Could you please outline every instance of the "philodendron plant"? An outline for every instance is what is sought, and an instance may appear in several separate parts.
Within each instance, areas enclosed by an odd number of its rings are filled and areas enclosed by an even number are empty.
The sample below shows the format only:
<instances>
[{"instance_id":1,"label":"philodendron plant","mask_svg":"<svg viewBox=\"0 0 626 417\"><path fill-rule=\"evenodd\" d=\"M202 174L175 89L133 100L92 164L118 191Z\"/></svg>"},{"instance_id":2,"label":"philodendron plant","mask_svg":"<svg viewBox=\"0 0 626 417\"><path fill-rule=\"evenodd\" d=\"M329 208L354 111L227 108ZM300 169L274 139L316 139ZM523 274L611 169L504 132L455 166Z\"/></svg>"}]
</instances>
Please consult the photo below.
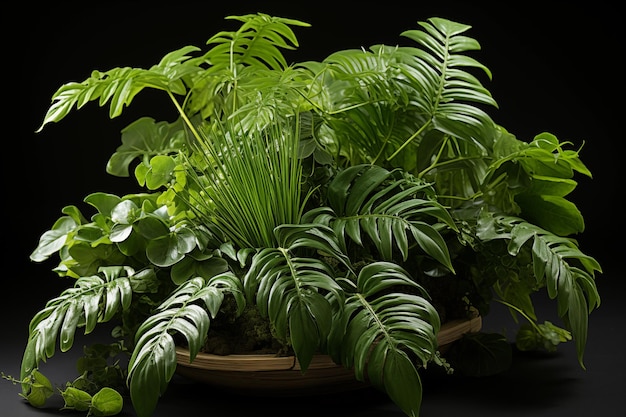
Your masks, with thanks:
<instances>
[{"instance_id":1,"label":"philodendron plant","mask_svg":"<svg viewBox=\"0 0 626 417\"><path fill-rule=\"evenodd\" d=\"M267 331L246 348L272 348L278 354L295 354L305 373L314 354L326 353L337 363L354 370L354 377L382 390L409 416L419 415L422 389L420 374L426 366L442 366L446 371L486 375L504 370L511 362L511 346L505 334L469 333L441 355L436 337L443 322L477 311L485 317L494 301L505 304L520 326L514 344L520 349L555 349L560 342L574 341L582 367L589 315L600 301L594 279L601 266L570 237L584 230L583 216L567 197L576 186L574 174L592 176L571 144L543 131L528 140L518 139L488 115L497 103L479 79L491 79L490 70L471 56L480 44L466 34L472 27L434 16L400 35L409 45L374 45L367 49L336 51L320 62L287 63L282 51L299 47L293 29L310 26L305 22L258 13L227 18L242 23L235 31L220 31L207 40L208 51L189 45L169 53L151 68L119 68L93 72L86 81L64 84L56 91L40 129L93 102L108 108L111 119L119 116L144 89L159 90L169 98L179 117L171 122L140 117L121 131L121 144L108 161L107 173L137 178L137 193L119 196L101 191L85 196L86 207L67 206L30 256L37 263L58 256L55 273L72 281L70 287L49 301L32 320L21 369L22 396L40 406L53 391L37 368L54 354L57 343L62 352L72 348L75 332L91 333L100 323L113 322L115 344L90 346L79 363L80 376L62 391L67 407L107 416L118 412L127 393L138 416L151 416L176 369L176 346L187 346L193 359L200 351L211 351L212 330L263 322ZM562 327L536 317L531 294L545 290L563 322ZM104 359L120 354L128 359L111 365ZM235 345L220 353L237 352Z\"/></svg>"}]
</instances>

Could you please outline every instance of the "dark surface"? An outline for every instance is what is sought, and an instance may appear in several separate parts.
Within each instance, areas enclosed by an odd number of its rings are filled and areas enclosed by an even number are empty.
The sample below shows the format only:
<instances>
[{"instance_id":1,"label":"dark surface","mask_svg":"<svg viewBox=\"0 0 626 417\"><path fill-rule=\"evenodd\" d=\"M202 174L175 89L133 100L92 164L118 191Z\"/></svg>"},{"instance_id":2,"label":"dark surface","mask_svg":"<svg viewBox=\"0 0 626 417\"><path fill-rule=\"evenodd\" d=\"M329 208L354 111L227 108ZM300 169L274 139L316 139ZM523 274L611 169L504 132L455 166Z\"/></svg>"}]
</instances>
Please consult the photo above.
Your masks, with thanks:
<instances>
[{"instance_id":1,"label":"dark surface","mask_svg":"<svg viewBox=\"0 0 626 417\"><path fill-rule=\"evenodd\" d=\"M27 259L41 233L51 227L65 205L79 203L88 192L107 191L121 194L134 189L132 181L105 175L106 162L119 143L119 130L143 114L136 109L152 106L156 118L172 120L169 104L160 95L140 97L125 117L109 121L107 111L92 103L59 124L48 125L42 134L35 134L54 92L63 82L84 80L92 69L106 70L118 66L152 66L168 51L190 44L202 47L209 36L220 30L234 28L222 19L226 16L260 11L308 21L313 27L296 30L301 49L287 56L294 60L319 59L338 49L404 42L399 33L417 27L416 22L437 15L473 25L469 34L483 45L477 57L493 71L493 81L483 81L501 107L491 113L495 119L522 140L546 130L579 146L585 142L581 155L594 179L578 178L580 184L573 197L585 217L587 229L580 239L583 251L597 258L605 270L597 279L603 304L591 314L584 370L578 365L573 342L562 346L556 355L516 354L510 371L478 380L425 373L422 417L458 416L626 416L626 368L624 358L624 287L621 237L613 232L623 230L623 210L611 211L622 198L624 176L619 151L623 149L623 81L613 81L623 76L623 25L616 7L604 2L577 3L547 2L438 2L434 5L407 6L405 2L385 1L366 7L364 2L292 3L263 2L261 6L232 1L218 7L210 2L178 2L162 9L153 3L98 4L77 8L44 6L28 9L21 5L15 17L20 34L6 40L19 49L9 54L16 76L4 79L20 92L18 137L5 136L4 180L9 186L3 197L5 263L0 310L2 341L0 345L0 371L17 377L30 318L68 284L49 272L51 265L34 265ZM404 415L384 395L369 390L348 395L297 399L255 399L216 392L176 377L160 402L156 416L354 416L391 417ZM58 411L62 403L37 411L18 398L19 387L0 379L0 417L16 417L75 414ZM57 352L42 369L58 386L75 377L74 365L84 339L79 337L70 353ZM510 332L513 325L506 311L496 306L483 325L489 330ZM554 303L539 296L537 303L541 318L558 323ZM134 416L128 404L124 416Z\"/></svg>"}]
</instances>

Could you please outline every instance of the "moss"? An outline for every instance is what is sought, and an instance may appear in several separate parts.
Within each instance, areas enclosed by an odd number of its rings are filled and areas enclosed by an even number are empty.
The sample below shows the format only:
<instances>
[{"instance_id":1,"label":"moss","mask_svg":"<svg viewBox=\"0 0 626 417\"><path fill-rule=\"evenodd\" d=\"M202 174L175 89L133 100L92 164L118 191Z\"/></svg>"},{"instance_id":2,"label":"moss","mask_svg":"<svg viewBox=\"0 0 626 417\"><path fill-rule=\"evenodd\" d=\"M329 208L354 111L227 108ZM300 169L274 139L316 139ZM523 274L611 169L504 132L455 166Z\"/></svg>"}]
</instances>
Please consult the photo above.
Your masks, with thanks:
<instances>
[{"instance_id":1,"label":"moss","mask_svg":"<svg viewBox=\"0 0 626 417\"><path fill-rule=\"evenodd\" d=\"M273 332L267 317L263 317L255 306L248 305L240 315L236 317L236 306L233 298L226 298L217 317L212 322L204 348L205 352L221 355L255 353L269 353L286 354L291 352L289 345L285 342L280 341Z\"/></svg>"}]
</instances>

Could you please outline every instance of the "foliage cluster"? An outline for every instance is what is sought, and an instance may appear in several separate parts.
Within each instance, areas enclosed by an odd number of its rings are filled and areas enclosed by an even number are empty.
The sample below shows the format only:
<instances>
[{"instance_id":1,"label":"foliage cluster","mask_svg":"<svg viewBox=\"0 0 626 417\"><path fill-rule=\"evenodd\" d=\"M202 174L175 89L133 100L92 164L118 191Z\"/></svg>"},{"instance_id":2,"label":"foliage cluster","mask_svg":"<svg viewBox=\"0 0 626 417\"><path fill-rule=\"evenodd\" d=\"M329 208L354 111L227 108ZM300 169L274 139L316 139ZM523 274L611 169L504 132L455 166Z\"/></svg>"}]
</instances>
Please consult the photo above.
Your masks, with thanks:
<instances>
[{"instance_id":1,"label":"foliage cluster","mask_svg":"<svg viewBox=\"0 0 626 417\"><path fill-rule=\"evenodd\" d=\"M122 130L121 144L108 161L107 172L120 177L134 175L141 190L123 197L97 191L83 200L95 213L87 217L78 206L64 207L62 217L44 234L30 258L37 263L58 255L57 275L73 279L73 286L51 300L32 320L22 364L22 381L36 374L39 363L53 356L58 339L61 352L71 348L77 330L90 334L99 323L117 322L114 334L130 359L123 375L138 416L151 416L176 369L176 344L187 344L192 358L202 350L213 324L253 308L268 322L273 340L295 354L305 372L315 352L323 352L388 394L407 415L419 415L422 388L419 370L431 363L449 366L439 355L436 336L443 321L474 309L487 316L491 302L504 302L514 316L526 319L517 346L529 350L574 339L582 367L588 316L600 301L593 275L602 270L594 258L582 252L572 236L585 230L582 215L568 196L576 187L575 174L592 176L571 145L544 131L528 141L520 140L490 118L488 110L498 105L479 79L492 76L488 68L470 56L481 45L466 34L471 26L434 17L401 34L410 46L373 45L369 49L336 51L320 62L287 63L281 51L299 47L293 28L308 27L306 22L261 14L228 17L242 24L236 30L218 32L207 41L208 52L190 45L171 52L150 68L115 68L59 87L39 130L91 102L108 107L111 119L120 116L143 89L159 90L169 96L180 117L171 123L142 116ZM507 359L507 340L497 335L471 335L463 340L470 364L477 355ZM554 300L565 328L537 321L531 295L544 290ZM502 370L493 360L477 371L459 359L450 357L453 366L481 375ZM23 394L28 396L34 385L23 382Z\"/></svg>"}]
</instances>

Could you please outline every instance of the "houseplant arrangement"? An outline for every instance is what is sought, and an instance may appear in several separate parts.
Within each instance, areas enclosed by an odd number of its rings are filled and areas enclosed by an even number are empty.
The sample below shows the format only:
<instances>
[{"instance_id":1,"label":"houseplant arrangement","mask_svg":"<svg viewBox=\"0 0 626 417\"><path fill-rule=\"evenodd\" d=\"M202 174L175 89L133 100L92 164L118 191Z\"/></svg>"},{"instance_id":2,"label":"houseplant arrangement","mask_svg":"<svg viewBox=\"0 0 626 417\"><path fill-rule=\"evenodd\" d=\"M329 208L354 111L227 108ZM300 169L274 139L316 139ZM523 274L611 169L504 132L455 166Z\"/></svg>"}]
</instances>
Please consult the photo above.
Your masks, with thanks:
<instances>
[{"instance_id":1,"label":"houseplant arrangement","mask_svg":"<svg viewBox=\"0 0 626 417\"><path fill-rule=\"evenodd\" d=\"M468 333L442 356L436 339L442 323L478 312L485 317L492 302L503 302L521 323L515 343L519 349L555 349L559 343L573 340L583 366L588 314L600 303L594 275L602 269L594 258L582 252L572 236L583 231L585 223L575 204L565 198L576 188L575 173L592 176L571 145L544 131L528 141L518 139L488 116L496 102L479 78L491 76L489 69L470 56L480 43L467 35L471 26L435 17L418 23L418 28L401 33L411 46L374 45L367 50L340 50L320 62L308 61L288 65L281 51L299 47L293 28L308 27L306 22L260 14L228 17L241 23L237 30L218 32L207 41L208 51L190 45L169 53L152 68L115 68L105 72L94 71L86 81L60 86L39 130L93 101L109 108L110 118L118 117L143 89L159 90L169 97L180 118L169 123L142 116L122 130L122 143L109 160L107 173L137 178L138 193L119 196L98 191L84 198L93 214L86 216L78 206L63 207L63 216L44 234L30 258L37 263L58 256L57 275L73 279L73 286L54 298L32 319L21 372L22 395L38 407L54 392L38 365L54 355L56 343L63 352L72 347L76 330L89 334L100 323L115 323L113 345L93 345L79 363L80 377L61 391L67 407L103 416L119 413L126 388L138 416L151 416L177 367L176 346L187 348L191 359L203 351L225 354L263 349L279 355L294 353L304 373L316 353L328 354L335 363L354 370L355 378L381 389L408 415L419 415L421 399L420 369L431 365L482 376L507 368L509 343L502 334ZM562 328L535 316L531 295L538 291L547 291L564 323ZM105 360L119 354L128 356L127 367Z\"/></svg>"}]
</instances>

